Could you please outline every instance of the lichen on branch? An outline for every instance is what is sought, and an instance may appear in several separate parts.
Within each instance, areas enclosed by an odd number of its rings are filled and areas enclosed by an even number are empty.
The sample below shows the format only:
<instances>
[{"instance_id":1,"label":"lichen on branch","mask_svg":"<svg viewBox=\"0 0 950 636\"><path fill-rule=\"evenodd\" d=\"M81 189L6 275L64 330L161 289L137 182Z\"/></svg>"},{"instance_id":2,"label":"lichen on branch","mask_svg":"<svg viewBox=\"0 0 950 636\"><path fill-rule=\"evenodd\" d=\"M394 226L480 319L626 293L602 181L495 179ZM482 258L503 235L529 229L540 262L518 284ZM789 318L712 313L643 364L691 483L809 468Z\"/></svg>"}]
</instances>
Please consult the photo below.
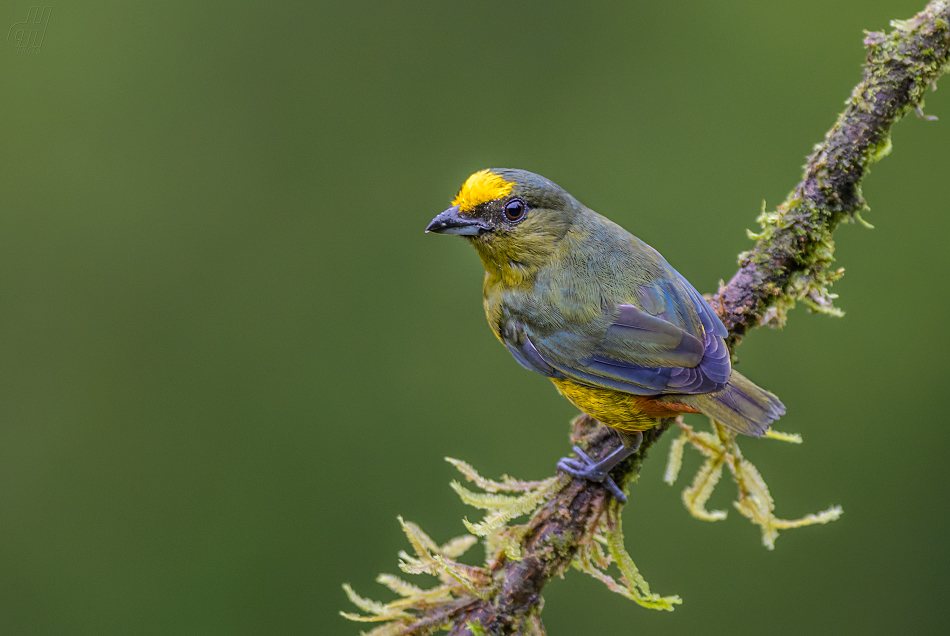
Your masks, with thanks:
<instances>
[{"instance_id":1,"label":"lichen on branch","mask_svg":"<svg viewBox=\"0 0 950 636\"><path fill-rule=\"evenodd\" d=\"M833 233L842 221L864 222L860 214L867 208L860 186L871 165L891 153L891 126L912 111L922 113L925 93L950 67L950 4L945 0L935 0L911 20L891 21L894 31L867 33L864 42L867 52L862 81L854 88L843 112L807 161L802 179L773 213L764 210L758 219L762 230L752 236L757 240L753 249L740 255L740 268L728 284L717 293L712 306L718 309L731 335L729 343L734 346L749 329L761 322L783 325L787 311L798 301L804 301L814 310L833 313L833 296L827 289L844 271L832 269L834 246Z\"/></svg>"},{"instance_id":2,"label":"lichen on branch","mask_svg":"<svg viewBox=\"0 0 950 636\"><path fill-rule=\"evenodd\" d=\"M697 431L683 422L681 417L676 420L683 433L671 445L664 480L671 485L675 483L682 463L682 455L687 444L691 445L705 457L705 461L697 473L691 485L683 491L683 501L688 511L696 518L707 521L718 521L726 518L727 512L720 510L708 511L705 506L721 477L724 467L728 467L737 486L737 497L733 504L739 512L761 528L763 545L771 550L778 536L778 530L796 528L825 523L839 519L843 509L838 505L816 514L810 514L795 520L780 519L774 515L775 503L764 480L756 467L741 454L733 432L711 419L712 432ZM767 437L791 443L801 444L802 440L799 435L770 431Z\"/></svg>"},{"instance_id":3,"label":"lichen on branch","mask_svg":"<svg viewBox=\"0 0 950 636\"><path fill-rule=\"evenodd\" d=\"M398 518L415 554L400 552L400 569L409 574L428 574L439 579L435 587L423 588L386 573L376 579L401 597L386 604L359 596L349 585L343 585L348 597L364 614L340 613L349 620L382 623L366 636L424 636L455 625L475 634L494 625L478 615L494 608L492 600L512 590L524 591L519 573L533 571L542 545L552 574L562 574L570 565L593 576L612 590L647 608L671 611L681 600L675 596L662 597L652 592L624 547L619 503L601 490L575 521L583 522L578 529L557 528L552 518L564 516L565 498L579 491L563 473L540 481L523 481L504 476L500 481L486 479L464 461L447 458L465 478L485 492L475 492L456 481L450 483L465 504L487 512L481 522L462 521L471 534L458 537L440 547L417 525ZM542 605L531 596L528 611L518 618L521 632L543 634L539 613ZM584 414L574 420L577 443L589 445L587 433L604 429ZM482 538L485 554L484 566L465 565L455 560ZM520 516L531 516L524 525L507 525ZM619 572L619 578L608 572L613 564ZM535 553L533 562L526 563L527 553Z\"/></svg>"}]
</instances>

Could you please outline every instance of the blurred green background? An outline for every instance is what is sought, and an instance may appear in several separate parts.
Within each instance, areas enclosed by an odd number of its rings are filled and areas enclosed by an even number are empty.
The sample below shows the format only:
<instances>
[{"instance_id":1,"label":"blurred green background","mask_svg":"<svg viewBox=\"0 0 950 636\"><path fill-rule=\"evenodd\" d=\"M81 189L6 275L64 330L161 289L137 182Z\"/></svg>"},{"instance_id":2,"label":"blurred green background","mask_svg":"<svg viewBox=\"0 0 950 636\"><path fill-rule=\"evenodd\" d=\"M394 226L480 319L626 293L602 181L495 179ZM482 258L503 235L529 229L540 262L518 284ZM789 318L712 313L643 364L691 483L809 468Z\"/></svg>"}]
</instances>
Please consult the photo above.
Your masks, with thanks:
<instances>
[{"instance_id":1,"label":"blurred green background","mask_svg":"<svg viewBox=\"0 0 950 636\"><path fill-rule=\"evenodd\" d=\"M521 167L543 174L650 243L703 292L730 277L764 198L773 207L798 180L804 157L829 128L860 75L863 29L880 30L923 9L924 0L631 3L256 3L240 2L55 3L40 53L27 56L5 44L0 57L0 303L0 634L356 634L360 628L336 615L349 607L339 584L348 581L365 596L390 598L372 579L396 568L396 552L406 546L395 515L418 522L439 541L460 534L466 510L447 486L454 473L442 456L462 457L490 476L546 477L567 449L567 423L576 411L544 379L522 370L491 335L480 306L481 265L462 240L422 233L473 170L491 166ZM742 448L763 472L786 519L841 503L846 515L832 525L784 532L772 553L762 548L758 530L732 510L727 521L710 525L689 517L679 498L699 460L692 454L676 487L661 483L669 435L649 460L625 510L627 546L654 591L685 598L674 614L645 611L577 571L545 588L549 634L934 634L948 619L947 452L950 434L942 407L948 376L948 166L950 162L950 86L927 97L934 123L911 116L893 130L894 154L875 166L864 188L875 230L846 225L838 233L839 262L849 273L835 286L844 320L793 312L784 331L758 330L742 344L740 370L783 398L789 410L778 429L804 434L803 447L748 439ZM0 28L25 20L30 3L10 2L0 10ZM727 507L735 487L725 478L711 504Z\"/></svg>"}]
</instances>

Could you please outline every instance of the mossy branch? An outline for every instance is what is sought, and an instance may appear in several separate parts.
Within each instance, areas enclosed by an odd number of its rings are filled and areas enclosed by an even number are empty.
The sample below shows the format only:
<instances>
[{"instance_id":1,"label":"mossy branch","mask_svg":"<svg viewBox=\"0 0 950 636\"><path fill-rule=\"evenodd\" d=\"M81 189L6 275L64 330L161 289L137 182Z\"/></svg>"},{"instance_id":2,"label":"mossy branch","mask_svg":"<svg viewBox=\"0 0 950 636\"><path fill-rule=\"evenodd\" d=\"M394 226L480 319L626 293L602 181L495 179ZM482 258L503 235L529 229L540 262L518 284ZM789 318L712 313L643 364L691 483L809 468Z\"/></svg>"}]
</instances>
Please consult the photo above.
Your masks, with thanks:
<instances>
[{"instance_id":1,"label":"mossy branch","mask_svg":"<svg viewBox=\"0 0 950 636\"><path fill-rule=\"evenodd\" d=\"M470 532L484 537L487 555L485 567L466 566L452 560L475 541L473 537L459 539L439 547L414 524L402 522L416 556L401 553L403 571L437 575L442 585L427 591L387 574L378 580L403 598L384 605L360 597L347 587L347 595L368 615L352 619L387 622L372 632L376 636L426 635L445 628L453 635L543 634L541 590L549 579L563 574L572 565L607 583L608 587L645 606L670 610L679 598L653 595L623 548L618 504L601 485L556 476L539 482L522 482L506 477L499 481L484 480L470 465L452 459L454 465L487 494L475 493L454 482L453 487L467 503L488 511L481 523L465 523ZM729 344L733 349L749 329L760 324L783 324L788 310L801 300L812 310L839 315L828 288L843 272L833 269L833 232L842 221L859 221L866 206L859 187L871 164L890 153L890 127L913 110L922 116L923 95L950 66L950 3L936 0L911 20L892 22L892 33L867 33L864 42L868 52L863 75L834 126L808 158L802 180L775 211L762 211L754 249L740 255L738 271L711 301L730 333ZM772 547L778 530L834 520L840 513L839 507L791 522L773 517L774 503L758 471L741 455L730 434L714 423L712 433L698 433L681 423L682 435L672 446L666 479L675 480L684 448L690 443L708 458L683 498L693 515L712 521L724 517L724 511L706 511L704 504L726 466L740 489L736 509L762 527L765 546ZM617 444L613 433L585 415L574 420L571 439L595 458L604 457ZM668 419L646 433L640 450L611 473L621 489L636 476L649 450L674 421ZM526 524L510 527L505 524L521 514L532 514ZM620 582L605 572L612 563L621 569ZM770 437L800 444L797 436L775 433Z\"/></svg>"},{"instance_id":2,"label":"mossy branch","mask_svg":"<svg viewBox=\"0 0 950 636\"><path fill-rule=\"evenodd\" d=\"M890 131L893 124L913 110L921 116L925 93L950 66L950 4L945 0L934 0L917 16L905 21L892 21L893 31L888 34L877 32L867 33L864 42L867 54L862 81L854 88L844 111L806 162L802 180L775 211L760 214L761 233L749 235L758 240L753 249L740 255L740 269L716 295L714 303L731 335L729 342L733 348L747 331L758 324L783 324L787 310L802 300L813 310L837 314L827 287L844 272L830 269L833 259L833 232L843 220L864 222L859 214L867 208L860 187L870 165L891 153Z\"/></svg>"}]
</instances>

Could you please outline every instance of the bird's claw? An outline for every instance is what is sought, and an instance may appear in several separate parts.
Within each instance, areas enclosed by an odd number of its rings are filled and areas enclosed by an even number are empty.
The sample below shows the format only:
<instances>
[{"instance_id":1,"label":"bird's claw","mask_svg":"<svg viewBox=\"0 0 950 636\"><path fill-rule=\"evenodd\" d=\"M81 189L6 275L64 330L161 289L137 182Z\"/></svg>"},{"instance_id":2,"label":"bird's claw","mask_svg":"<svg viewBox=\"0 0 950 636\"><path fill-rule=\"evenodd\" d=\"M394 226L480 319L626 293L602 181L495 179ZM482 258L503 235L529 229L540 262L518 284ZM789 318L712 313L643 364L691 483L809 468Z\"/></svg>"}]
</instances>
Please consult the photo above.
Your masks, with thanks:
<instances>
[{"instance_id":1,"label":"bird's claw","mask_svg":"<svg viewBox=\"0 0 950 636\"><path fill-rule=\"evenodd\" d=\"M627 497L612 478L593 460L579 447L574 446L573 450L577 457L565 457L558 461L557 468L573 477L603 484L619 502L626 503Z\"/></svg>"}]
</instances>

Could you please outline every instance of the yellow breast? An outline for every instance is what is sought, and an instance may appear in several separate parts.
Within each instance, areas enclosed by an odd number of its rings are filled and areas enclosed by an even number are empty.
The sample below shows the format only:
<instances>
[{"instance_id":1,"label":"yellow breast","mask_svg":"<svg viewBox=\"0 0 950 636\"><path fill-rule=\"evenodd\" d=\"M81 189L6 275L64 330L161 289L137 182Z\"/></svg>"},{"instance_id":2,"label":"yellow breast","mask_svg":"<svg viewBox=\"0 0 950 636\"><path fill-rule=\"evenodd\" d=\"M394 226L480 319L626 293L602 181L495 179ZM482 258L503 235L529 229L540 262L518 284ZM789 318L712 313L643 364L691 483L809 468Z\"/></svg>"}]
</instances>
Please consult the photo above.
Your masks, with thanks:
<instances>
[{"instance_id":1,"label":"yellow breast","mask_svg":"<svg viewBox=\"0 0 950 636\"><path fill-rule=\"evenodd\" d=\"M581 410L607 426L628 432L643 431L651 428L657 424L655 417L647 414L643 397L610 389L582 385L567 379L551 378L559 392Z\"/></svg>"}]
</instances>

